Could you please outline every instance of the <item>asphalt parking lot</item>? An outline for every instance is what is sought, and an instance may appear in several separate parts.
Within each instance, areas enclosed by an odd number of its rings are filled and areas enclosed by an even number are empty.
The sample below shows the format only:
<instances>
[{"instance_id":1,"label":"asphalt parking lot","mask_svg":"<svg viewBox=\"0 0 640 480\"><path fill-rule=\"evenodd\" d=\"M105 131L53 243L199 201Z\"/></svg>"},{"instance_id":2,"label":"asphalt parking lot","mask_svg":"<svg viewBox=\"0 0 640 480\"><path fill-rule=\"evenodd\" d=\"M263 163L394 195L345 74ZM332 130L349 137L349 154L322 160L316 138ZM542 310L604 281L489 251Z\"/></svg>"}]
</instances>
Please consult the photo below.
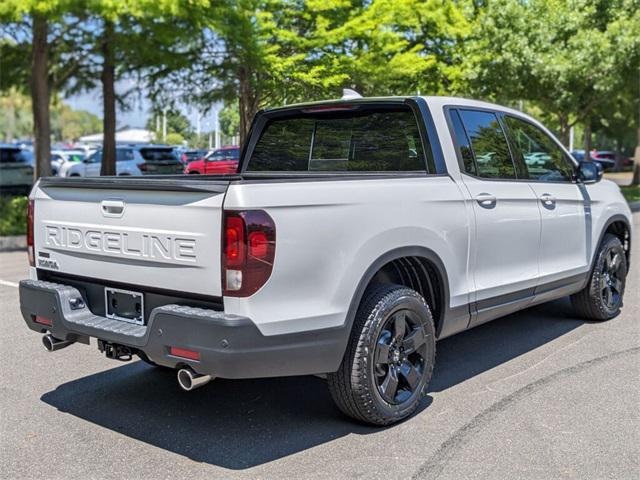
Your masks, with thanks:
<instances>
[{"instance_id":1,"label":"asphalt parking lot","mask_svg":"<svg viewBox=\"0 0 640 480\"><path fill-rule=\"evenodd\" d=\"M608 323L590 323L574 317L566 300L536 307L439 342L437 365L431 387L419 413L402 424L382 430L355 424L341 415L331 401L323 380L313 377L236 381L217 380L191 394L180 391L173 374L157 370L138 361L119 363L99 355L95 344L73 346L50 355L42 348L39 336L25 327L19 313L17 282L26 276L25 252L0 253L0 478L208 478L537 478L640 478L640 213L634 215L636 237L623 314Z\"/></svg>"}]
</instances>

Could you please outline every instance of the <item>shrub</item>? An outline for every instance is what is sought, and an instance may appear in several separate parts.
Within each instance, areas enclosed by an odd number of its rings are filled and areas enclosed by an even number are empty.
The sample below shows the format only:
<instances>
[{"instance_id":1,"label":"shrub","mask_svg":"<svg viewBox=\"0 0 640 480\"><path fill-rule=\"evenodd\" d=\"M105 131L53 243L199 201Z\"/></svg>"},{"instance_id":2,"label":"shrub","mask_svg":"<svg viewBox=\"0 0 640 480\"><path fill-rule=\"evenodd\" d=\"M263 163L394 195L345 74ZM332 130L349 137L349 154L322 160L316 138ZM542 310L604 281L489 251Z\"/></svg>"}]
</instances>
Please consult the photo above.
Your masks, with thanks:
<instances>
[{"instance_id":1,"label":"shrub","mask_svg":"<svg viewBox=\"0 0 640 480\"><path fill-rule=\"evenodd\" d=\"M28 198L25 196L17 196L15 197L0 197L0 236L19 235L26 235Z\"/></svg>"}]
</instances>

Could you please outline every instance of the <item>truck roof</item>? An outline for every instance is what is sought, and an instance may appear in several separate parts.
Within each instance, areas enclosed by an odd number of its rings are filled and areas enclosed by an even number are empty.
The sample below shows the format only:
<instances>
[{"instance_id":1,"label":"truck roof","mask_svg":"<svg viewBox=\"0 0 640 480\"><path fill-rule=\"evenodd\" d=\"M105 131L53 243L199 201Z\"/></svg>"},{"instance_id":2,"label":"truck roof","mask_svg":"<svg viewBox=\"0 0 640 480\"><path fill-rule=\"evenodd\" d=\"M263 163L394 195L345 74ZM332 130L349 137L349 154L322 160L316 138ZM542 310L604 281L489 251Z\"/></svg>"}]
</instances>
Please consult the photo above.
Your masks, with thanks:
<instances>
[{"instance_id":1,"label":"truck roof","mask_svg":"<svg viewBox=\"0 0 640 480\"><path fill-rule=\"evenodd\" d=\"M541 126L540 122L519 110L495 103L461 97L449 96L395 96L365 97L342 99L334 99L319 101L305 102L264 109L265 113L281 111L289 109L297 109L308 107L327 105L364 104L381 102L390 103L402 103L409 99L415 100L420 99L425 100L430 107L440 108L451 105L466 107L471 107L489 109L495 109L523 117L524 117Z\"/></svg>"}]
</instances>

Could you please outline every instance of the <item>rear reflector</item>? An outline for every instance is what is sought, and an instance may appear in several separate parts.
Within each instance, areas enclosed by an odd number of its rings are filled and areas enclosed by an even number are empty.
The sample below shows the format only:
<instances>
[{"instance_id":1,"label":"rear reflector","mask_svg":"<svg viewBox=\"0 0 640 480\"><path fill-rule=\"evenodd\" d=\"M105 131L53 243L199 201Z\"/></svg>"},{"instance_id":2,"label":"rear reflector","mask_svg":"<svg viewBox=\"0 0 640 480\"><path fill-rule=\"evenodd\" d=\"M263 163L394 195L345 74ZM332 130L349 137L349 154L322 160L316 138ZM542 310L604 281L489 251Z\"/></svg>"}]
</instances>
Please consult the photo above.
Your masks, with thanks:
<instances>
[{"instance_id":1,"label":"rear reflector","mask_svg":"<svg viewBox=\"0 0 640 480\"><path fill-rule=\"evenodd\" d=\"M36 323L48 326L52 326L54 322L50 319L41 316L35 315L36 316L32 316L33 321Z\"/></svg>"},{"instance_id":2,"label":"rear reflector","mask_svg":"<svg viewBox=\"0 0 640 480\"><path fill-rule=\"evenodd\" d=\"M191 360L200 361L200 353L196 351L174 347L170 347L170 355L187 359Z\"/></svg>"}]
</instances>

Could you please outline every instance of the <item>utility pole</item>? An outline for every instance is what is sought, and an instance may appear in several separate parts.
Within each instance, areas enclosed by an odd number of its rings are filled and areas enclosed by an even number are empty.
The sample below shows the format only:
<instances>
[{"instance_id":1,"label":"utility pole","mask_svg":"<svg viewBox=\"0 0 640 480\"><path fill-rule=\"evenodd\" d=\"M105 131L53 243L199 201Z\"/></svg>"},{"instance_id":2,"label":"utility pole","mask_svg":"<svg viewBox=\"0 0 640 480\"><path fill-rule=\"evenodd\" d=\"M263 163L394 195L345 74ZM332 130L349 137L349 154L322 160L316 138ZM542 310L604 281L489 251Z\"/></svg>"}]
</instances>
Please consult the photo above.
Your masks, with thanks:
<instances>
[{"instance_id":1,"label":"utility pole","mask_svg":"<svg viewBox=\"0 0 640 480\"><path fill-rule=\"evenodd\" d=\"M221 139L220 138L219 112L217 108L214 111L214 118L215 140L215 147L216 149L220 148Z\"/></svg>"},{"instance_id":2,"label":"utility pole","mask_svg":"<svg viewBox=\"0 0 640 480\"><path fill-rule=\"evenodd\" d=\"M574 149L574 127L572 126L569 131L569 150L571 153Z\"/></svg>"},{"instance_id":3,"label":"utility pole","mask_svg":"<svg viewBox=\"0 0 640 480\"><path fill-rule=\"evenodd\" d=\"M166 142L167 130L167 109L166 105L163 109L162 128L162 134L163 142Z\"/></svg>"}]
</instances>

